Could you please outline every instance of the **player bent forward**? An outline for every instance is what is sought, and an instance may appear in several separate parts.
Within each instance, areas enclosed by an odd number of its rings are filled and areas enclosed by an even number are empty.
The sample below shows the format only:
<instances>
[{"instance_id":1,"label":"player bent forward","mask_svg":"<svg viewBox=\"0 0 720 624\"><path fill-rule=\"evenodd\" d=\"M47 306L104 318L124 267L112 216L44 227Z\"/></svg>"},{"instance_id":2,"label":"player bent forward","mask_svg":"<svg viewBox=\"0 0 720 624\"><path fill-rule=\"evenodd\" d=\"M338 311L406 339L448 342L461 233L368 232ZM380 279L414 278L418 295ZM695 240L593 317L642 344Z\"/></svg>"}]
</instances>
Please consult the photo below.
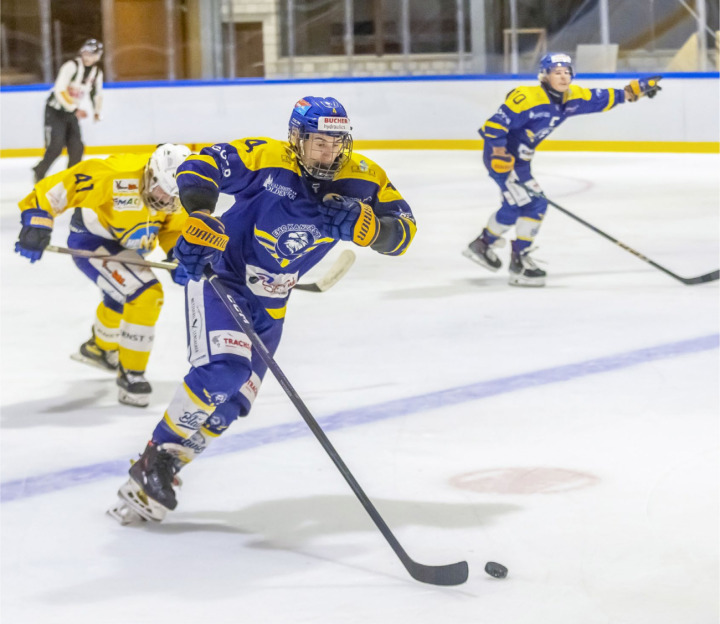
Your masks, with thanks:
<instances>
[{"instance_id":1,"label":"player bent forward","mask_svg":"<svg viewBox=\"0 0 720 624\"><path fill-rule=\"evenodd\" d=\"M376 163L352 151L351 127L343 106L334 98L306 97L296 103L290 118L288 143L268 138L247 138L203 149L200 155L190 157L178 170L181 201L191 215L175 248L175 256L185 267L191 279L186 288L190 372L185 376L140 459L131 467L129 480L119 489L120 503L109 512L123 524L141 518L159 521L178 504L173 486L177 471L205 449L209 442L223 433L235 419L248 414L267 368L207 281L198 281L209 263L235 299L270 352L274 353L280 341L288 299L294 285L342 239L392 257L405 253L417 229L410 208ZM235 204L218 219L211 216L220 191L235 197Z\"/></svg>"},{"instance_id":2,"label":"player bent forward","mask_svg":"<svg viewBox=\"0 0 720 624\"><path fill-rule=\"evenodd\" d=\"M484 163L491 177L501 189L501 208L492 215L482 232L462 254L492 271L497 271L502 264L492 247L504 244L502 235L515 225L516 239L511 242L512 249L509 270L509 284L519 286L544 286L546 272L538 267L529 254L547 209L547 201L528 192L516 183L520 182L539 193L541 189L532 176L530 166L536 147L569 116L607 111L624 102L634 102L643 96L653 97L660 89L658 83L660 76L633 80L623 89L589 89L571 84L574 74L571 58L565 54L547 54L540 61L539 86L521 86L511 91L495 115L488 119L479 132L484 140Z\"/></svg>"},{"instance_id":3,"label":"player bent forward","mask_svg":"<svg viewBox=\"0 0 720 624\"><path fill-rule=\"evenodd\" d=\"M40 259L50 240L55 217L73 207L68 245L72 249L91 253L122 254L136 259L154 249L158 241L163 250L170 254L187 218L179 203L175 176L177 167L191 152L185 145L166 144L158 146L149 159L147 155L121 154L102 159L90 159L38 182L31 193L20 202L22 228L14 250L34 263ZM91 337L73 358L117 373L118 397L121 403L141 407L148 406L151 388L144 376L153 342L154 330L163 302L162 286L150 268L77 256L72 259L78 268L101 289L103 298L97 309ZM182 285L188 280L184 269L180 267L172 271L173 280Z\"/></svg>"}]
</instances>

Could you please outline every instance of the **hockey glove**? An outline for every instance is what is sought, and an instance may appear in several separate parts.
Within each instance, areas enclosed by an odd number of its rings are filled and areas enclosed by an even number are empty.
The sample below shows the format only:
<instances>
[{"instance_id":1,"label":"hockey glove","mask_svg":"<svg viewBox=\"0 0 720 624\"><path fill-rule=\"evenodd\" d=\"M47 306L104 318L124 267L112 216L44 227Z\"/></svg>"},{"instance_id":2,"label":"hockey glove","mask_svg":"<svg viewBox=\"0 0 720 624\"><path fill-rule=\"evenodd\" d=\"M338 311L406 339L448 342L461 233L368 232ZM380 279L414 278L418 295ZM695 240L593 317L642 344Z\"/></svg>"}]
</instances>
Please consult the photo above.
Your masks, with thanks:
<instances>
[{"instance_id":1,"label":"hockey glove","mask_svg":"<svg viewBox=\"0 0 720 624\"><path fill-rule=\"evenodd\" d=\"M633 102L637 101L640 97L645 96L652 98L662 89L657 83L662 79L662 76L652 76L652 77L636 79L632 80L624 89L626 101Z\"/></svg>"},{"instance_id":2,"label":"hockey glove","mask_svg":"<svg viewBox=\"0 0 720 624\"><path fill-rule=\"evenodd\" d=\"M493 147L493 151L491 157L491 167L495 173L506 174L513 170L515 162L515 157L508 153L506 147Z\"/></svg>"},{"instance_id":3,"label":"hockey glove","mask_svg":"<svg viewBox=\"0 0 720 624\"><path fill-rule=\"evenodd\" d=\"M331 193L324 196L323 203L320 207L325 233L332 238L338 240L350 241L364 247L371 245L375 240L379 232L379 222L372 209L369 205L354 199L344 197L338 194Z\"/></svg>"},{"instance_id":4,"label":"hockey glove","mask_svg":"<svg viewBox=\"0 0 720 624\"><path fill-rule=\"evenodd\" d=\"M186 271L189 280L200 280L206 266L217 263L221 257L229 239L224 232L224 224L216 218L203 212L193 212L186 222L173 250L173 255Z\"/></svg>"},{"instance_id":5,"label":"hockey glove","mask_svg":"<svg viewBox=\"0 0 720 624\"><path fill-rule=\"evenodd\" d=\"M21 255L27 258L33 263L41 258L43 251L50 242L53 225L53 219L47 211L37 208L25 210L21 214L21 221L22 227L18 240L15 245L15 251Z\"/></svg>"},{"instance_id":6,"label":"hockey glove","mask_svg":"<svg viewBox=\"0 0 720 624\"><path fill-rule=\"evenodd\" d=\"M171 270L170 273L172 280L179 285L184 286L189 281L189 277L187 271L183 265L178 263L177 267ZM167 262L174 262L175 260L172 249L168 254L165 260Z\"/></svg>"}]
</instances>

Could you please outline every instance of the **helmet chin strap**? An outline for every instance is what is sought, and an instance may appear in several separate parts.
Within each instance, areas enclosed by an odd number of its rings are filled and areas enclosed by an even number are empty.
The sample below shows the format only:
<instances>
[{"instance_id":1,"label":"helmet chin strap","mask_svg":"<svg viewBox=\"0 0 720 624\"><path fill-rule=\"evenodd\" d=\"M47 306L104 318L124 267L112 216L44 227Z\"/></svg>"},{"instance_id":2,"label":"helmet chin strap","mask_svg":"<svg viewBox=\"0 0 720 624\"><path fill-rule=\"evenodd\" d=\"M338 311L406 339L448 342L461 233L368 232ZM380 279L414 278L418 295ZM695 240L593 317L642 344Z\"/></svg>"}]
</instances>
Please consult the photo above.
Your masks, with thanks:
<instances>
[{"instance_id":1,"label":"helmet chin strap","mask_svg":"<svg viewBox=\"0 0 720 624\"><path fill-rule=\"evenodd\" d=\"M556 90L551 87L549 82L547 79L541 81L542 86L551 98L551 99L557 103L563 102L564 93Z\"/></svg>"}]
</instances>

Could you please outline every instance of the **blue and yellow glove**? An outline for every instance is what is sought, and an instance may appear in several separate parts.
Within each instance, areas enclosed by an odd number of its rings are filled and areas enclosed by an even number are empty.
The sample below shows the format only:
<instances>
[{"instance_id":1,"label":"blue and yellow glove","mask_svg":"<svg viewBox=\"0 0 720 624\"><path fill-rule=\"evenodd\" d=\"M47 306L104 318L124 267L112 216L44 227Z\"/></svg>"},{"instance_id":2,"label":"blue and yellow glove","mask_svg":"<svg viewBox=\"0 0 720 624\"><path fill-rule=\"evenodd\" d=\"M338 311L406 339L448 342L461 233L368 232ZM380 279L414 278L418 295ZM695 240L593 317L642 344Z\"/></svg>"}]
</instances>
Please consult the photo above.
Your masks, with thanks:
<instances>
[{"instance_id":1,"label":"blue and yellow glove","mask_svg":"<svg viewBox=\"0 0 720 624\"><path fill-rule=\"evenodd\" d=\"M515 158L509 153L505 147L493 147L493 149L490 160L491 167L494 172L501 174L505 174L510 172L513 170L515 162Z\"/></svg>"},{"instance_id":2,"label":"blue and yellow glove","mask_svg":"<svg viewBox=\"0 0 720 624\"><path fill-rule=\"evenodd\" d=\"M379 222L370 206L355 199L344 197L338 194L331 193L324 196L322 204L319 209L322 215L325 234L336 240L350 241L364 247L371 245L376 239L379 232Z\"/></svg>"},{"instance_id":3,"label":"blue and yellow glove","mask_svg":"<svg viewBox=\"0 0 720 624\"><path fill-rule=\"evenodd\" d=\"M230 238L224 232L224 224L218 219L203 212L193 212L187 220L172 252L174 256L187 273L187 279L192 280L200 280L207 265L212 265L218 262Z\"/></svg>"},{"instance_id":4,"label":"blue and yellow glove","mask_svg":"<svg viewBox=\"0 0 720 624\"><path fill-rule=\"evenodd\" d=\"M652 98L661 90L661 88L658 83L662 78L662 76L653 76L651 77L642 78L632 80L624 89L626 101L633 102L637 101L640 97L645 96Z\"/></svg>"},{"instance_id":5,"label":"blue and yellow glove","mask_svg":"<svg viewBox=\"0 0 720 624\"><path fill-rule=\"evenodd\" d=\"M41 258L43 252L50 242L53 225L53 219L47 211L37 208L25 210L21 213L21 221L22 227L18 240L15 245L15 251L22 256L28 258L32 264Z\"/></svg>"}]
</instances>

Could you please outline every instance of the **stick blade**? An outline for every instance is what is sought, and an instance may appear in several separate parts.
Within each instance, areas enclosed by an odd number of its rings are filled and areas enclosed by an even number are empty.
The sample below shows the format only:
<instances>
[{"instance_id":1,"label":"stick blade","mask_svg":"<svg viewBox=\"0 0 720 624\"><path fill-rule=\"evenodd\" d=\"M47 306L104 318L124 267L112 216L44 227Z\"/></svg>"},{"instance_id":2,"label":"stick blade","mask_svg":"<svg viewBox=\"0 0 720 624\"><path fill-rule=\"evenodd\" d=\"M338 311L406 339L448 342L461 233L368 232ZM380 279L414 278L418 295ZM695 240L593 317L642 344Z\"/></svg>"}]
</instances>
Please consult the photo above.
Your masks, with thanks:
<instances>
[{"instance_id":1,"label":"stick blade","mask_svg":"<svg viewBox=\"0 0 720 624\"><path fill-rule=\"evenodd\" d=\"M336 260L325 275L316 282L307 284L298 284L293 288L313 292L324 292L336 284L350 269L355 261L356 257L353 251L349 250L344 250Z\"/></svg>"},{"instance_id":2,"label":"stick blade","mask_svg":"<svg viewBox=\"0 0 720 624\"><path fill-rule=\"evenodd\" d=\"M320 288L317 283L311 283L303 284L299 283L292 287L296 290L301 290L313 292L323 292Z\"/></svg>"},{"instance_id":3,"label":"stick blade","mask_svg":"<svg viewBox=\"0 0 720 624\"><path fill-rule=\"evenodd\" d=\"M442 586L454 586L462 584L466 582L468 578L469 570L467 562L463 561L451 564L440 566L428 566L411 561L405 563L406 568L412 577L416 580L425 583Z\"/></svg>"},{"instance_id":4,"label":"stick blade","mask_svg":"<svg viewBox=\"0 0 720 624\"><path fill-rule=\"evenodd\" d=\"M697 277L691 278L686 278L681 281L688 285L692 285L709 282L716 281L720 278L720 270L716 270L714 271Z\"/></svg>"}]
</instances>

